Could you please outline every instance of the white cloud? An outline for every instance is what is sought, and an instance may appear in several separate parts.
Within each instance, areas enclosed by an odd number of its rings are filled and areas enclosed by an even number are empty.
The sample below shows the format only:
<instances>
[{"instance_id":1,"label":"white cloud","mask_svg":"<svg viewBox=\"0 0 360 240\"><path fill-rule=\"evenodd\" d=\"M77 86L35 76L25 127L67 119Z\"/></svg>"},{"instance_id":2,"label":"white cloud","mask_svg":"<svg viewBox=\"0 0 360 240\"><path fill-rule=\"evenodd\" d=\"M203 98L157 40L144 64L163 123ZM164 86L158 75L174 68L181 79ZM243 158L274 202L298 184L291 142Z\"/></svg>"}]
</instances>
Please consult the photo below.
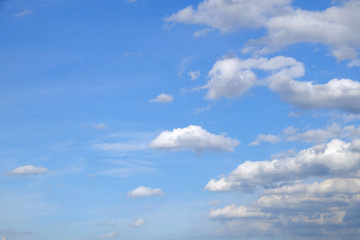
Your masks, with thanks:
<instances>
[{"instance_id":1,"label":"white cloud","mask_svg":"<svg viewBox=\"0 0 360 240\"><path fill-rule=\"evenodd\" d=\"M14 14L12 15L15 17L23 17L24 16L33 14L33 11L32 11L28 9L25 10Z\"/></svg>"},{"instance_id":2,"label":"white cloud","mask_svg":"<svg viewBox=\"0 0 360 240\"><path fill-rule=\"evenodd\" d=\"M222 97L231 98L238 97L242 95L253 86L254 86L256 82L256 78L255 74L251 71L242 69L241 61L235 57L231 59L227 59L221 60L216 62L212 68L209 73L209 77L211 78L208 82L204 87L208 89L208 92L206 98L214 100L218 99Z\"/></svg>"},{"instance_id":3,"label":"white cloud","mask_svg":"<svg viewBox=\"0 0 360 240\"><path fill-rule=\"evenodd\" d=\"M127 196L132 197L145 197L156 196L163 195L163 193L161 189L159 188L154 188L154 189L142 186L141 186L137 188L128 192L127 195Z\"/></svg>"},{"instance_id":4,"label":"white cloud","mask_svg":"<svg viewBox=\"0 0 360 240\"><path fill-rule=\"evenodd\" d=\"M211 70L210 70L208 75L210 79L206 85L201 88L208 88L206 98L214 100L222 97L231 98L235 98L242 95L252 87L260 84L265 85L265 82L261 83L258 81L256 76L252 69L257 69L274 72L278 74L282 74L290 78L303 76L304 72L303 64L292 58L282 56L278 56L270 59L264 58L251 58L243 60L236 57L227 59L223 59L216 62Z\"/></svg>"},{"instance_id":5,"label":"white cloud","mask_svg":"<svg viewBox=\"0 0 360 240\"><path fill-rule=\"evenodd\" d=\"M154 99L149 100L149 102L154 103L152 102L163 103L169 103L173 101L174 97L170 95L163 93L162 93L159 95Z\"/></svg>"},{"instance_id":6,"label":"white cloud","mask_svg":"<svg viewBox=\"0 0 360 240\"><path fill-rule=\"evenodd\" d=\"M245 206L236 206L235 204L231 204L221 209L217 209L213 210L210 211L209 216L213 218L236 218L255 217L267 217L271 214L264 213L262 212L258 209L250 209Z\"/></svg>"},{"instance_id":7,"label":"white cloud","mask_svg":"<svg viewBox=\"0 0 360 240\"><path fill-rule=\"evenodd\" d=\"M139 219L137 220L130 225L133 227L137 227L135 228L140 227L146 224L147 222L143 219Z\"/></svg>"},{"instance_id":8,"label":"white cloud","mask_svg":"<svg viewBox=\"0 0 360 240\"><path fill-rule=\"evenodd\" d=\"M318 196L329 197L333 196L337 194L360 194L360 179L356 178L331 178L323 181L319 183L317 182L311 183L313 184L297 183L283 186L278 188L270 189L265 190L265 194L270 195L268 194L277 195L282 194L286 195L291 194L301 194L310 198L313 196ZM341 199L346 200L347 199Z\"/></svg>"},{"instance_id":9,"label":"white cloud","mask_svg":"<svg viewBox=\"0 0 360 240\"><path fill-rule=\"evenodd\" d=\"M193 150L196 154L206 150L217 151L226 151L231 152L235 150L233 149L241 143L239 141L222 135L217 135L210 133L204 129L200 126L191 125L185 128L177 128L172 131L164 131L153 140L150 145L152 148L177 151L187 149Z\"/></svg>"},{"instance_id":10,"label":"white cloud","mask_svg":"<svg viewBox=\"0 0 360 240\"><path fill-rule=\"evenodd\" d=\"M288 11L289 0L250 0L252 1L236 0L229 1L225 0L205 0L198 5L196 10L191 5L166 18L165 21L168 23L176 23L197 24L206 25L212 28L218 29L222 32L230 32L240 28L257 28L263 26L266 22L269 15L278 14L279 12Z\"/></svg>"},{"instance_id":11,"label":"white cloud","mask_svg":"<svg viewBox=\"0 0 360 240\"><path fill-rule=\"evenodd\" d=\"M200 71L198 70L196 71L189 71L188 74L190 76L191 80L194 80L198 78L199 76L200 78Z\"/></svg>"},{"instance_id":12,"label":"white cloud","mask_svg":"<svg viewBox=\"0 0 360 240\"><path fill-rule=\"evenodd\" d=\"M38 167L31 165L24 165L26 166L21 166L11 171L6 173L6 174L11 175L33 175L46 173L49 171L44 167Z\"/></svg>"},{"instance_id":13,"label":"white cloud","mask_svg":"<svg viewBox=\"0 0 360 240\"><path fill-rule=\"evenodd\" d=\"M331 53L340 61L346 59L351 59L349 66L360 66L360 61L357 57L357 51L360 47L360 38L358 21L360 23L360 4L358 0L354 0L346 1L342 4L332 6L323 11L310 11L290 6L291 1L285 0L235 0L231 1L221 0L204 0L194 9L191 5L185 8L165 19L166 23L174 23L197 24L205 25L225 33L237 30L243 28L264 28L268 31L265 36L257 40L249 42L249 47L245 48L245 51L254 51L258 54L262 54L272 52L291 44L302 42L321 43L327 45L332 49Z\"/></svg>"},{"instance_id":14,"label":"white cloud","mask_svg":"<svg viewBox=\"0 0 360 240\"><path fill-rule=\"evenodd\" d=\"M103 234L98 238L103 239L107 239L115 237L116 233L114 232L112 232L107 234Z\"/></svg>"},{"instance_id":15,"label":"white cloud","mask_svg":"<svg viewBox=\"0 0 360 240\"><path fill-rule=\"evenodd\" d=\"M350 79L333 79L325 84L314 84L311 82L304 82L296 81L278 73L277 75L272 77L272 81L269 85L270 89L280 94L281 97L286 101L301 108L308 109L324 108L333 109L339 109L351 112L360 112L360 82L354 81Z\"/></svg>"},{"instance_id":16,"label":"white cloud","mask_svg":"<svg viewBox=\"0 0 360 240\"><path fill-rule=\"evenodd\" d=\"M259 161L253 162L247 161L241 164L227 177L223 177L217 180L211 179L204 189L214 191L232 191L236 190L247 191L253 191L257 185L266 187L273 186L279 183L292 181L313 176L339 176L344 175L348 176L355 175L360 169L360 140L355 140L350 143L335 139L326 144L320 144L301 151L295 156L282 159L275 159L271 161Z\"/></svg>"},{"instance_id":17,"label":"white cloud","mask_svg":"<svg viewBox=\"0 0 360 240\"><path fill-rule=\"evenodd\" d=\"M230 59L225 59L217 61L209 72L210 79L206 85L200 88L208 88L206 98L214 100L222 97L233 98L241 96L252 87L259 85L266 85L272 90L280 95L282 99L298 107L306 109L315 109L319 108L338 109L344 110L350 112L360 112L360 82L349 79L333 79L327 83L323 84L315 84L312 82L297 81L293 79L304 76L305 72L303 64L290 57L278 56L269 59L265 58L251 58L244 60L235 57ZM256 69L269 72L271 75L262 81L258 80L255 74L252 70Z\"/></svg>"},{"instance_id":18,"label":"white cloud","mask_svg":"<svg viewBox=\"0 0 360 240\"><path fill-rule=\"evenodd\" d=\"M311 143L322 143L334 138L345 139L355 139L360 137L360 128L353 125L343 126L336 123L331 124L333 125L329 125L324 128L320 129L312 129L302 132L297 131L299 130L291 126L284 129L282 136L272 135L266 135L260 134L255 141L254 141L248 145L253 146L259 145L262 142L278 143L284 139L285 141L290 142L299 141Z\"/></svg>"},{"instance_id":19,"label":"white cloud","mask_svg":"<svg viewBox=\"0 0 360 240\"><path fill-rule=\"evenodd\" d=\"M268 135L261 134L257 136L256 140L250 143L249 146L256 146L260 144L262 142L277 143L281 141L283 139L279 136L268 134L270 135Z\"/></svg>"},{"instance_id":20,"label":"white cloud","mask_svg":"<svg viewBox=\"0 0 360 240\"><path fill-rule=\"evenodd\" d=\"M0 239L2 240L6 240L8 239L4 236Z\"/></svg>"},{"instance_id":21,"label":"white cloud","mask_svg":"<svg viewBox=\"0 0 360 240\"><path fill-rule=\"evenodd\" d=\"M265 27L268 29L268 34L265 39L271 45L276 47L280 46L280 47L299 42L316 42L328 45L337 49L338 60L342 60L350 56L344 56L351 53L350 59L355 57L352 49L360 47L360 42L359 25L356 23L360 22L360 17L358 13L360 10L360 2L357 0L346 1L343 6L333 6L323 11L307 11L299 9L294 10L288 14L281 15L270 18ZM345 49L347 53L344 55Z\"/></svg>"}]
</instances>

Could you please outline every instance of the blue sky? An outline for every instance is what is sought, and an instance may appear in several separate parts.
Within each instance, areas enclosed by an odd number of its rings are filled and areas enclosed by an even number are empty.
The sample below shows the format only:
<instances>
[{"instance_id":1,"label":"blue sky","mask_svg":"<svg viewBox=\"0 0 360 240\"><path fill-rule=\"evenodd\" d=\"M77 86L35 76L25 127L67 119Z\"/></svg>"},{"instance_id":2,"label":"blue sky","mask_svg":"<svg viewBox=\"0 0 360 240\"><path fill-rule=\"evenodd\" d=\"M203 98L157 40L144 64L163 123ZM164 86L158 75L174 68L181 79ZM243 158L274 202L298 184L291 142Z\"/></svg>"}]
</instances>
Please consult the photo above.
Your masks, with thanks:
<instances>
[{"instance_id":1,"label":"blue sky","mask_svg":"<svg viewBox=\"0 0 360 240\"><path fill-rule=\"evenodd\" d=\"M110 0L106 1L86 0L5 0L0 2L0 229L0 240L83 239L225 239L358 239L360 235L360 92L358 52L360 48L359 0L310 1L290 0L214 0L192 1L166 0Z\"/></svg>"}]
</instances>

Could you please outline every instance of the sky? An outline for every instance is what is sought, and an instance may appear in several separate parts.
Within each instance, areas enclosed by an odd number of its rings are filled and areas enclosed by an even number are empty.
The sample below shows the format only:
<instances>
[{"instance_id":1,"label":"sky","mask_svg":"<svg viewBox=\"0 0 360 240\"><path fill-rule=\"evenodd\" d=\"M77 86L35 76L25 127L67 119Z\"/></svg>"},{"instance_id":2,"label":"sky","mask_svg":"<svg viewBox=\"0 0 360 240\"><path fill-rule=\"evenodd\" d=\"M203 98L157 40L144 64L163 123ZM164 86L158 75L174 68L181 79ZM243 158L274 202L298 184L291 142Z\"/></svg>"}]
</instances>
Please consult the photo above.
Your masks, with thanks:
<instances>
[{"instance_id":1,"label":"sky","mask_svg":"<svg viewBox=\"0 0 360 240\"><path fill-rule=\"evenodd\" d=\"M120 0L1 0L0 8L0 240L97 240L102 239L191 240L360 239L360 62L360 0Z\"/></svg>"}]
</instances>

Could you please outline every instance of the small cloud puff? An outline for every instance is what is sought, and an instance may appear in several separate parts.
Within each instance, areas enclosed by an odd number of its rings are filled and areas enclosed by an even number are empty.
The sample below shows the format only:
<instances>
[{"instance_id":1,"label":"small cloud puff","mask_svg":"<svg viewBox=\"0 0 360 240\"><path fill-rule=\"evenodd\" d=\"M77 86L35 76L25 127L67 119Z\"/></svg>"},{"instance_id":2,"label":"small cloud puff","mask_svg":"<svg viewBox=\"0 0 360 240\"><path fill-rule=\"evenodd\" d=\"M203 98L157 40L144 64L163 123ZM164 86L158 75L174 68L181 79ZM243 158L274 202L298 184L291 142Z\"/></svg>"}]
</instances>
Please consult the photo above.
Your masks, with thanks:
<instances>
[{"instance_id":1,"label":"small cloud puff","mask_svg":"<svg viewBox=\"0 0 360 240\"><path fill-rule=\"evenodd\" d=\"M188 74L190 76L191 80L196 80L199 76L200 78L200 71L198 70L196 71L189 71Z\"/></svg>"},{"instance_id":2,"label":"small cloud puff","mask_svg":"<svg viewBox=\"0 0 360 240\"><path fill-rule=\"evenodd\" d=\"M160 188L156 188L154 189L142 186L141 186L137 188L128 192L127 195L127 196L132 197L146 197L162 195L163 193L161 189Z\"/></svg>"},{"instance_id":3,"label":"small cloud puff","mask_svg":"<svg viewBox=\"0 0 360 240\"><path fill-rule=\"evenodd\" d=\"M139 219L137 220L130 225L133 227L137 227L135 228L140 227L146 224L147 222L143 219Z\"/></svg>"},{"instance_id":4,"label":"small cloud puff","mask_svg":"<svg viewBox=\"0 0 360 240\"><path fill-rule=\"evenodd\" d=\"M8 175L33 175L42 174L48 172L48 171L46 168L42 167L38 167L31 165L24 165L26 166L21 166L11 171L6 173Z\"/></svg>"},{"instance_id":5,"label":"small cloud puff","mask_svg":"<svg viewBox=\"0 0 360 240\"><path fill-rule=\"evenodd\" d=\"M156 97L157 98L151 99L148 101L151 103L155 102L160 103L169 103L173 101L174 97L172 95L164 94L166 93L161 93L161 94Z\"/></svg>"},{"instance_id":6,"label":"small cloud puff","mask_svg":"<svg viewBox=\"0 0 360 240\"><path fill-rule=\"evenodd\" d=\"M210 133L204 129L200 126L191 125L185 128L181 128L173 129L173 131L164 131L159 135L151 142L150 147L158 149L171 150L175 151L187 149L193 150L195 153L199 153L205 150L218 151L223 151L232 152L240 143L238 140L223 136L224 135L217 135Z\"/></svg>"}]
</instances>

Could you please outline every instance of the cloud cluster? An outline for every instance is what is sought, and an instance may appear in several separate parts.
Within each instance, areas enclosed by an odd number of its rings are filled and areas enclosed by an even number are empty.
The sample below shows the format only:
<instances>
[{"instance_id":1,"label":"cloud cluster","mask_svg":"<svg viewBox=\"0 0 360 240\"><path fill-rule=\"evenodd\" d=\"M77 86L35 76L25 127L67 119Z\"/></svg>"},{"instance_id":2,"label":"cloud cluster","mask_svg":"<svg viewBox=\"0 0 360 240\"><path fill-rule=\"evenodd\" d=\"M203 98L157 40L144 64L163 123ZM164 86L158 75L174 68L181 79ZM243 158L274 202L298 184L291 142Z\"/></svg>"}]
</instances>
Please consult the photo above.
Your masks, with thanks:
<instances>
[{"instance_id":1,"label":"cloud cluster","mask_svg":"<svg viewBox=\"0 0 360 240\"><path fill-rule=\"evenodd\" d=\"M235 235L244 234L267 234L286 233L294 236L310 236L314 239L336 239L340 238L357 239L358 235L360 202L360 140L355 140L349 143L338 140L333 140L326 144L320 144L301 151L293 157L259 162L246 162L240 165L227 177L223 177L218 180L212 179L204 189L214 191L252 191L259 185L265 188L257 200L249 206L230 204L221 208L209 210L208 216L222 223L219 231L226 236L231 233ZM308 183L316 177L324 180ZM301 231L298 230L301 225Z\"/></svg>"},{"instance_id":2,"label":"cloud cluster","mask_svg":"<svg viewBox=\"0 0 360 240\"><path fill-rule=\"evenodd\" d=\"M127 196L132 197L147 197L154 196L163 195L163 193L161 189L159 188L154 188L154 189L142 186L141 186L137 188L128 192L127 195Z\"/></svg>"},{"instance_id":3,"label":"cloud cluster","mask_svg":"<svg viewBox=\"0 0 360 240\"><path fill-rule=\"evenodd\" d=\"M200 126L191 125L184 128L177 128L172 131L164 131L153 140L150 145L151 147L156 149L171 150L175 151L187 149L194 151L195 153L199 153L206 150L215 151L223 151L232 152L240 143L239 141L222 135L218 135L210 133L204 129Z\"/></svg>"},{"instance_id":4,"label":"cloud cluster","mask_svg":"<svg viewBox=\"0 0 360 240\"><path fill-rule=\"evenodd\" d=\"M283 130L283 134L277 135L268 134L268 135L263 134L259 134L255 140L248 145L252 146L256 146L263 142L267 142L275 144L283 140L289 142L299 141L311 143L322 143L334 138L345 139L355 139L360 137L360 127L353 125L342 126L336 123L332 123L334 124L329 125L324 128L314 129L310 129L303 132L299 132L299 129L297 129L292 126L287 127Z\"/></svg>"},{"instance_id":5,"label":"cloud cluster","mask_svg":"<svg viewBox=\"0 0 360 240\"><path fill-rule=\"evenodd\" d=\"M21 166L12 170L13 171L6 172L6 174L11 175L17 175L21 176L30 175L34 175L47 173L49 171L44 167L38 167L31 165L24 165L26 166Z\"/></svg>"},{"instance_id":6,"label":"cloud cluster","mask_svg":"<svg viewBox=\"0 0 360 240\"><path fill-rule=\"evenodd\" d=\"M349 79L333 79L324 84L317 84L307 81L298 81L294 79L304 76L305 72L303 64L290 57L278 56L269 59L264 57L258 58L240 59L236 57L226 59L218 60L209 72L209 76L210 80L202 88L209 89L205 98L215 100L222 97L229 98L234 98L242 95L251 88L258 85L266 86L273 91L279 94L283 100L297 107L305 109L315 109L319 108L338 109L350 112L356 113L360 112L360 82ZM254 71L257 70L268 72L269 76L262 80L258 80Z\"/></svg>"},{"instance_id":7,"label":"cloud cluster","mask_svg":"<svg viewBox=\"0 0 360 240\"><path fill-rule=\"evenodd\" d=\"M165 21L168 23L175 23L198 24L205 25L219 30L224 33L233 31L239 28L258 28L263 26L268 20L268 15L274 15L281 12L288 12L290 0L254 0L250 1L238 0L229 1L225 0L205 0L198 5L195 10L191 5L166 18Z\"/></svg>"},{"instance_id":8,"label":"cloud cluster","mask_svg":"<svg viewBox=\"0 0 360 240\"><path fill-rule=\"evenodd\" d=\"M206 190L215 191L231 191L235 190L252 191L259 185L265 187L270 187L285 182L293 181L310 177L343 176L355 176L360 169L360 140L355 140L349 143L335 139L326 144L320 144L301 151L294 156L282 159L275 159L271 161L259 161L255 162L247 161L241 164L227 177L223 177L217 180L211 179L205 187Z\"/></svg>"},{"instance_id":9,"label":"cloud cluster","mask_svg":"<svg viewBox=\"0 0 360 240\"><path fill-rule=\"evenodd\" d=\"M360 38L358 22L360 22L360 17L358 13L360 10L360 2L357 0L346 1L343 5L332 6L323 11L312 11L291 7L291 1L285 0L235 0L231 1L221 0L204 0L194 9L191 5L185 8L165 19L167 23L174 23L197 24L204 25L218 30L225 33L237 30L243 28L250 28L254 29L265 28L267 31L266 35L259 39L249 43L251 46L245 49L259 53L267 53L284 47L291 44L302 42L320 43L328 45L333 49L331 52L339 61L346 59L351 59L349 66L360 66L360 62L357 56L357 51L360 47Z\"/></svg>"}]
</instances>

